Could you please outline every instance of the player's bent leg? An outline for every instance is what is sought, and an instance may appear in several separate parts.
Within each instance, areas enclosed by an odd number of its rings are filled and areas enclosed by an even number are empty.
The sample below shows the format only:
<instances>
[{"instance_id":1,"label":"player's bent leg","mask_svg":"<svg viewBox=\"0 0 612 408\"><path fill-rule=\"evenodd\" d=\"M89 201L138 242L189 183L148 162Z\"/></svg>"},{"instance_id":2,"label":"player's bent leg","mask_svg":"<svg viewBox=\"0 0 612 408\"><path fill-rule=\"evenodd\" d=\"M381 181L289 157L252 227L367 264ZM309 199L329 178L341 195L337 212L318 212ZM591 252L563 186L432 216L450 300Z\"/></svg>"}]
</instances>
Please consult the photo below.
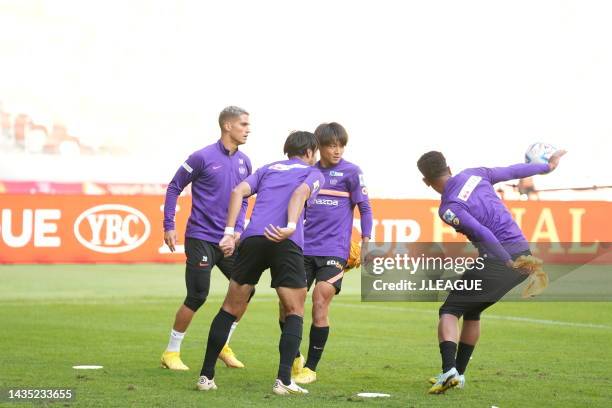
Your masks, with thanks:
<instances>
[{"instance_id":1,"label":"player's bent leg","mask_svg":"<svg viewBox=\"0 0 612 408\"><path fill-rule=\"evenodd\" d=\"M222 309L234 316L236 316L236 321L233 322L229 330L226 341L222 348L218 354L218 359L224 362L228 368L245 368L244 364L238 359L233 351L229 346L229 340L239 321L246 309L249 301L253 293L253 286L248 284L241 285L231 279L226 298L223 304Z\"/></svg>"},{"instance_id":2,"label":"player's bent leg","mask_svg":"<svg viewBox=\"0 0 612 408\"><path fill-rule=\"evenodd\" d=\"M459 384L459 374L456 368L456 357L458 334L458 320L461 316L463 312L449 308L446 302L440 309L440 318L438 328L438 334L439 346L442 362L442 373L436 379L436 381L429 390L429 394L439 394L443 393L448 389L454 387Z\"/></svg>"},{"instance_id":3,"label":"player's bent leg","mask_svg":"<svg viewBox=\"0 0 612 408\"><path fill-rule=\"evenodd\" d=\"M308 356L304 369L295 377L295 381L300 384L307 384L316 381L316 374L317 366L322 356L329 334L329 322L328 317L330 304L336 292L336 288L331 284L324 281L316 283L313 293L313 303L312 316L313 322L310 329Z\"/></svg>"},{"instance_id":4,"label":"player's bent leg","mask_svg":"<svg viewBox=\"0 0 612 408\"><path fill-rule=\"evenodd\" d=\"M280 356L277 377L277 381L273 388L273 392L279 395L285 395L288 393L293 393L303 394L308 392L297 385L291 378L291 369L302 338L304 304L306 296L306 288L277 287L276 290L286 315L281 334L279 344L279 352Z\"/></svg>"},{"instance_id":5,"label":"player's bent leg","mask_svg":"<svg viewBox=\"0 0 612 408\"><path fill-rule=\"evenodd\" d=\"M203 365L200 374L200 378L198 384L202 381L213 381L215 374L215 364L220 352L225 344L233 323L244 314L248 303L248 298L251 291L251 285L246 284L241 285L231 279L223 305L213 320L209 332ZM202 387L198 385L198 389L203 390L209 390L214 388Z\"/></svg>"},{"instance_id":6,"label":"player's bent leg","mask_svg":"<svg viewBox=\"0 0 612 408\"><path fill-rule=\"evenodd\" d=\"M293 378L297 376L301 372L303 368L305 363L305 357L301 354L299 348L293 361L291 371L291 377ZM283 332L285 322L286 314L281 301L279 299L279 325L281 333Z\"/></svg>"},{"instance_id":7,"label":"player's bent leg","mask_svg":"<svg viewBox=\"0 0 612 408\"><path fill-rule=\"evenodd\" d=\"M222 309L235 316L238 320L242 317L248 306L248 301L252 293L253 285L247 284L240 284L234 280L230 280L226 296L222 306Z\"/></svg>"},{"instance_id":8,"label":"player's bent leg","mask_svg":"<svg viewBox=\"0 0 612 408\"><path fill-rule=\"evenodd\" d=\"M456 357L456 367L459 374L459 381L457 388L461 389L465 387L465 372L469 363L472 354L480 336L480 312L490 305L484 305L478 307L474 310L467 311L464 315L462 329Z\"/></svg>"},{"instance_id":9,"label":"player's bent leg","mask_svg":"<svg viewBox=\"0 0 612 408\"><path fill-rule=\"evenodd\" d=\"M161 367L173 370L189 370L189 367L183 363L180 357L180 347L186 331L190 324L194 315L197 311L204 303L209 293L210 281L210 265L204 266L196 265L189 257L193 258L195 249L191 248L188 257L185 275L185 279L187 294L183 304L176 313L175 320L168 345L161 357ZM199 258L201 252L204 251L202 244L197 242L190 242L192 246L196 245L196 256Z\"/></svg>"},{"instance_id":10,"label":"player's bent leg","mask_svg":"<svg viewBox=\"0 0 612 408\"><path fill-rule=\"evenodd\" d=\"M195 312L183 304L176 313L174 326L171 331L169 343L166 349L161 356L161 367L179 371L188 370L190 368L183 363L180 357L180 347L186 331L195 313Z\"/></svg>"}]
</instances>

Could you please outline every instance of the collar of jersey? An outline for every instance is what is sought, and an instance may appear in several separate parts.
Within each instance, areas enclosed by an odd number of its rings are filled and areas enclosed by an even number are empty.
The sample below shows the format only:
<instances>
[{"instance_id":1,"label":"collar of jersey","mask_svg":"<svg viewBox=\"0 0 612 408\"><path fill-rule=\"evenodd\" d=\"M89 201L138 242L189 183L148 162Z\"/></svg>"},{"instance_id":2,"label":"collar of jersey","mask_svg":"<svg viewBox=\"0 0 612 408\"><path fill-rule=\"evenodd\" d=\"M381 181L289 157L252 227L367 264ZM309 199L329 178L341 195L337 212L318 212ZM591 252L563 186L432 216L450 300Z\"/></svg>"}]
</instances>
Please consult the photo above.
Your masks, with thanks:
<instances>
[{"instance_id":1,"label":"collar of jersey","mask_svg":"<svg viewBox=\"0 0 612 408\"><path fill-rule=\"evenodd\" d=\"M329 171L333 170L341 165L344 161L344 160L342 157L341 159L337 164L330 167L322 167L320 160L316 163L316 167L320 169L322 171Z\"/></svg>"},{"instance_id":2,"label":"collar of jersey","mask_svg":"<svg viewBox=\"0 0 612 408\"><path fill-rule=\"evenodd\" d=\"M228 156L230 156L230 151L227 149L226 149L221 140L220 138L217 142L217 146L218 146L221 152ZM235 151L234 155L238 153L239 149L237 146L236 153Z\"/></svg>"}]
</instances>

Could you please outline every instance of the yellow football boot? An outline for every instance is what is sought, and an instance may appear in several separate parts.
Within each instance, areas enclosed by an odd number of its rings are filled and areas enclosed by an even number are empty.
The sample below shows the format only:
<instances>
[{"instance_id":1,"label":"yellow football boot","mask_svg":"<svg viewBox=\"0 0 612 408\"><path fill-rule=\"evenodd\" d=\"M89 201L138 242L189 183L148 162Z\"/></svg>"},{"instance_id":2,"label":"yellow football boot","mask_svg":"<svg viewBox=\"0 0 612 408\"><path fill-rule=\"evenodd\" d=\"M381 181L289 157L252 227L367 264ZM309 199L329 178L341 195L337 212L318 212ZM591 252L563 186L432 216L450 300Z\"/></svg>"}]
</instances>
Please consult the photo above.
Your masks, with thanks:
<instances>
[{"instance_id":1,"label":"yellow football boot","mask_svg":"<svg viewBox=\"0 0 612 408\"><path fill-rule=\"evenodd\" d=\"M308 384L313 382L316 381L317 375L316 377L316 372L306 367L304 367L298 375L297 375L293 378L296 383L301 384Z\"/></svg>"},{"instance_id":2,"label":"yellow football boot","mask_svg":"<svg viewBox=\"0 0 612 408\"><path fill-rule=\"evenodd\" d=\"M180 352L175 352L165 351L161 357L161 367L166 368L172 370L178 370L182 371L189 370L189 367L185 365L182 361L180 357Z\"/></svg>"},{"instance_id":3,"label":"yellow football boot","mask_svg":"<svg viewBox=\"0 0 612 408\"><path fill-rule=\"evenodd\" d=\"M295 358L293 363L292 365L291 376L292 378L296 376L301 372L304 367L305 362L305 358L301 354L300 356Z\"/></svg>"},{"instance_id":4,"label":"yellow football boot","mask_svg":"<svg viewBox=\"0 0 612 408\"><path fill-rule=\"evenodd\" d=\"M225 344L218 357L222 361L223 361L228 368L243 368L246 366L242 362L238 360L235 354L228 344Z\"/></svg>"},{"instance_id":5,"label":"yellow football boot","mask_svg":"<svg viewBox=\"0 0 612 408\"><path fill-rule=\"evenodd\" d=\"M428 394L441 394L450 388L456 387L459 383L459 375L455 367L446 372L438 376L436 383L429 389Z\"/></svg>"}]
</instances>

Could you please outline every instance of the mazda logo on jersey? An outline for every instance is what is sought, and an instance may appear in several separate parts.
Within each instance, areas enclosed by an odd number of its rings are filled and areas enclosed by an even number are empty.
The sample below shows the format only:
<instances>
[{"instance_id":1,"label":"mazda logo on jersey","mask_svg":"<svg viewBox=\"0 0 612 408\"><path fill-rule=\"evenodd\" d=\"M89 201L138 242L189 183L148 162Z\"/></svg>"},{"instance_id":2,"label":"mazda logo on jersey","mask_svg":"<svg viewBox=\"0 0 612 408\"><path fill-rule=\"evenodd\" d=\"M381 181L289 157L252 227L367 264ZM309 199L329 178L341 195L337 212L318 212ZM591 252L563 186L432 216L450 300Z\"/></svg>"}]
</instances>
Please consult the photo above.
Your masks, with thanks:
<instances>
[{"instance_id":1,"label":"mazda logo on jersey","mask_svg":"<svg viewBox=\"0 0 612 408\"><path fill-rule=\"evenodd\" d=\"M151 229L150 223L146 216L138 210L128 206L119 204L104 204L90 208L79 215L74 224L74 234L79 243L91 250L102 253L113 254L128 252L142 245L150 235Z\"/></svg>"},{"instance_id":2,"label":"mazda logo on jersey","mask_svg":"<svg viewBox=\"0 0 612 408\"><path fill-rule=\"evenodd\" d=\"M321 205L334 206L338 206L339 204L338 200L316 198L315 200L315 204Z\"/></svg>"}]
</instances>

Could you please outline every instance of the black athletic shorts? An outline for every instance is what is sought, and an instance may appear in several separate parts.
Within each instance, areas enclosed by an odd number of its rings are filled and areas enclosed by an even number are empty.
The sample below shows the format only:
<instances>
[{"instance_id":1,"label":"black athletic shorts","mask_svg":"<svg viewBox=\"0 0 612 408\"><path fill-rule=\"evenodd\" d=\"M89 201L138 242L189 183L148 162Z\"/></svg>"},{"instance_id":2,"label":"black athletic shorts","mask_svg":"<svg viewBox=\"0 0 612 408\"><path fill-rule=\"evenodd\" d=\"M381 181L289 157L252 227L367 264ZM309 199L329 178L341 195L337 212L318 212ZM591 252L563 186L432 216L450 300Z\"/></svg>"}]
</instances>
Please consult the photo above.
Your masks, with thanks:
<instances>
[{"instance_id":1,"label":"black athletic shorts","mask_svg":"<svg viewBox=\"0 0 612 408\"><path fill-rule=\"evenodd\" d=\"M185 280L187 292L187 296L184 303L192 310L197 310L206 299L208 295L210 286L210 278L212 269L216 265L227 278L230 279L234 266L236 253L229 257L224 257L222 251L216 243L206 241L193 238L186 238L185 243L186 267Z\"/></svg>"},{"instance_id":2,"label":"black athletic shorts","mask_svg":"<svg viewBox=\"0 0 612 408\"><path fill-rule=\"evenodd\" d=\"M342 279L344 274L343 270L347 260L339 257L327 256L304 256L304 265L306 274L308 291L314 282L324 281L329 283L334 286L337 295L341 290Z\"/></svg>"},{"instance_id":3,"label":"black athletic shorts","mask_svg":"<svg viewBox=\"0 0 612 408\"><path fill-rule=\"evenodd\" d=\"M232 279L240 284L256 285L264 271L270 267L271 273L271 287L306 288L307 284L304 268L304 259L302 249L292 241L288 239L278 243L269 240L263 236L250 236L240 243Z\"/></svg>"},{"instance_id":4,"label":"black athletic shorts","mask_svg":"<svg viewBox=\"0 0 612 408\"><path fill-rule=\"evenodd\" d=\"M483 270L477 270L473 269L466 271L461 279L466 280L470 280L477 279L482 281L482 291L466 291L454 290L450 292L446 300L439 310L439 314L451 314L459 317L463 316L464 320L479 320L481 312L498 301L511 290L526 279L528 276L506 266L503 262L494 260L485 260ZM522 255L532 255L528 250L511 256L513 260Z\"/></svg>"}]
</instances>

